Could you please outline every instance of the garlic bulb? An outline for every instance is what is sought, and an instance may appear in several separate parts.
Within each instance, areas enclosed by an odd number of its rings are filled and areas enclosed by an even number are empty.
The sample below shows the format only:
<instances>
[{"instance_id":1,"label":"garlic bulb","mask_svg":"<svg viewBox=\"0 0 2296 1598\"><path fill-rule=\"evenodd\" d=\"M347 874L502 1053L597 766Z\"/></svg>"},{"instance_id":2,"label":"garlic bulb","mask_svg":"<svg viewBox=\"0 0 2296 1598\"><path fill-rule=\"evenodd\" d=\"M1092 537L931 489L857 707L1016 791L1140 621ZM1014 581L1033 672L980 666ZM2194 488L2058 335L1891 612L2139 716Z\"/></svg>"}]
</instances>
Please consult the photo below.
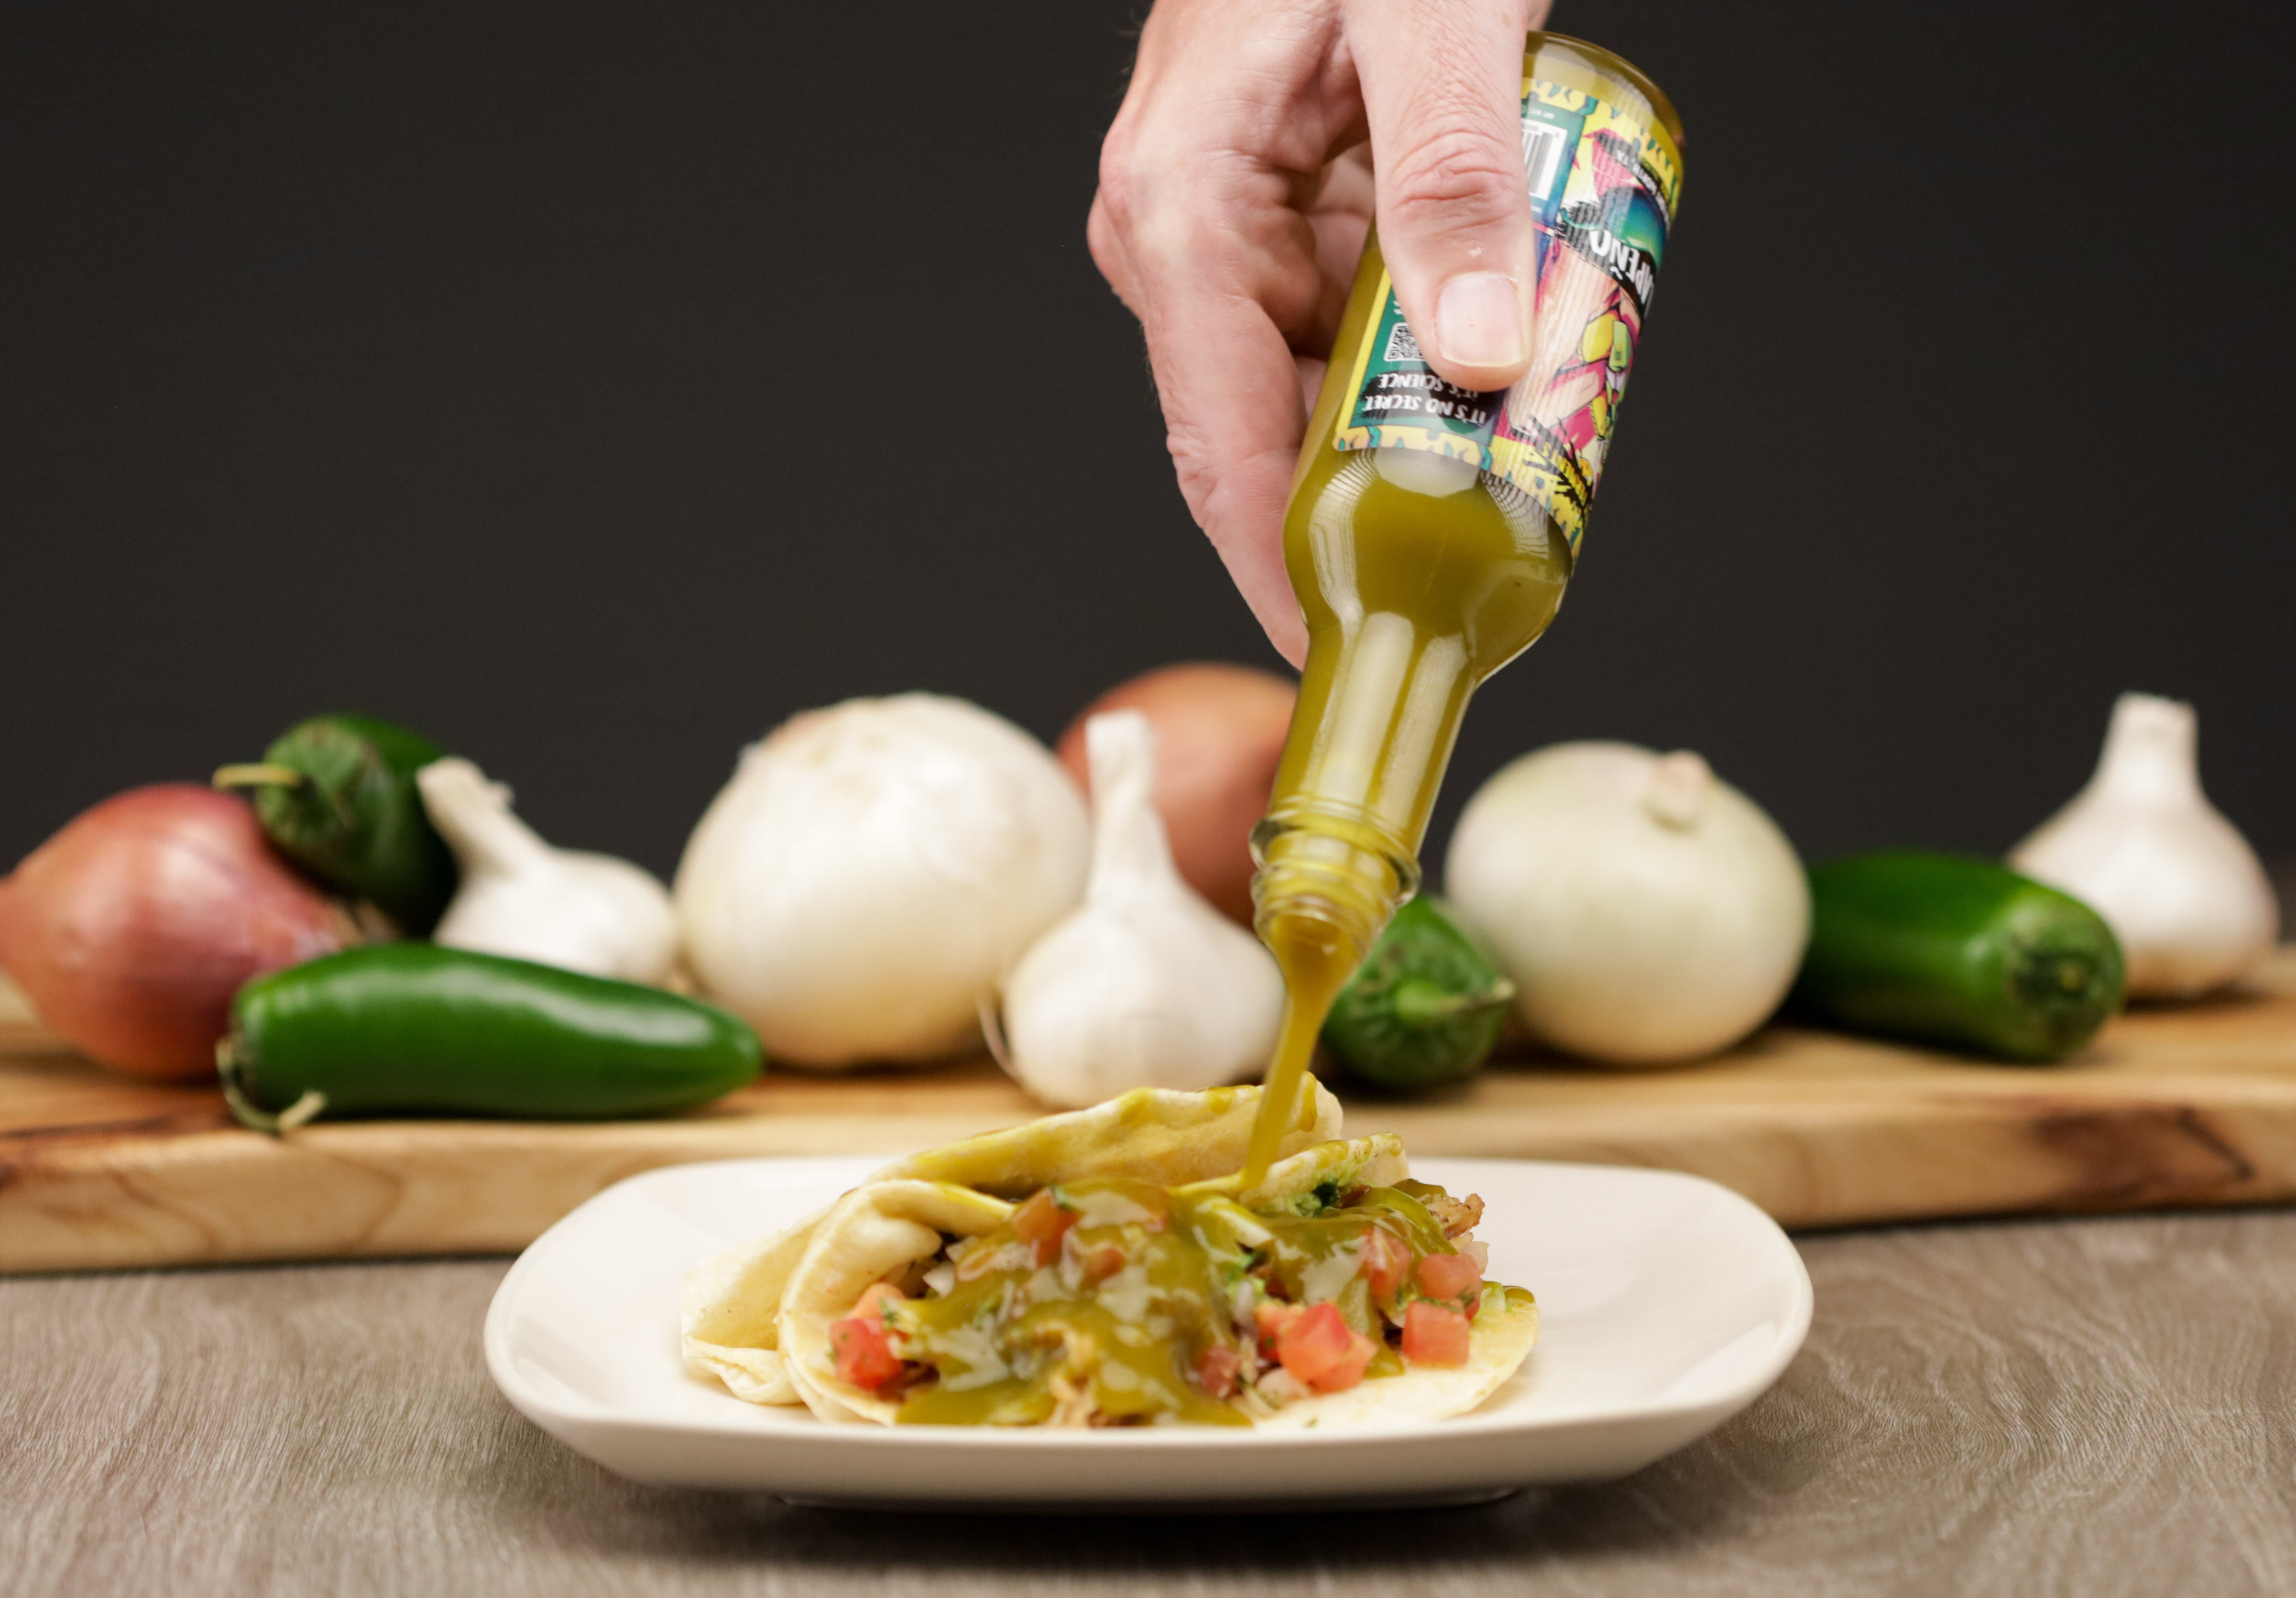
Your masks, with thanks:
<instances>
[{"instance_id":1,"label":"garlic bulb","mask_svg":"<svg viewBox=\"0 0 2296 1598\"><path fill-rule=\"evenodd\" d=\"M1722 1050L1758 1027L1779 1004L1796 973L1809 931L1810 903L1807 880L1791 844L1759 808L1686 750L1664 756L1622 742L1578 742L1554 745L1518 759L1494 775L1465 807L1447 855L1446 881L1453 906L1488 939L1517 988L1519 1012L1532 1032L1555 1046L1610 1063L1649 1065Z\"/></svg>"},{"instance_id":2,"label":"garlic bulb","mask_svg":"<svg viewBox=\"0 0 2296 1598\"><path fill-rule=\"evenodd\" d=\"M1084 1107L1140 1086L1198 1091L1235 1081L1266 1068L1283 1002L1282 977L1266 948L1185 883L1175 865L1164 825L1153 803L1156 735L1143 711L1126 709L1092 716L1085 728L1093 798L1092 869L1084 905L1031 944L1004 985L1004 1029L1008 1069L1038 1099L1062 1108Z\"/></svg>"},{"instance_id":3,"label":"garlic bulb","mask_svg":"<svg viewBox=\"0 0 2296 1598\"><path fill-rule=\"evenodd\" d=\"M713 801L689 842L673 888L689 963L709 993L754 1027L775 1059L823 1069L937 1058L976 1041L981 1013L1013 959L1082 896L1090 849L1084 798L1051 753L1028 733L983 709L953 698L916 693L857 700L795 717L744 753L731 783Z\"/></svg>"},{"instance_id":4,"label":"garlic bulb","mask_svg":"<svg viewBox=\"0 0 2296 1598\"><path fill-rule=\"evenodd\" d=\"M415 776L425 810L462 867L460 886L432 937L437 943L629 981L657 984L668 977L676 957L677 930L668 891L649 872L618 857L554 848L513 814L510 789L491 782L467 759L448 757L422 767Z\"/></svg>"},{"instance_id":5,"label":"garlic bulb","mask_svg":"<svg viewBox=\"0 0 2296 1598\"><path fill-rule=\"evenodd\" d=\"M2010 853L2013 868L2083 900L2105 919L2122 945L2130 996L2190 996L2237 979L2270 952L2277 937L2278 915L2273 889L2253 849L2202 793L2197 768L2195 714L2191 705L2143 693L2125 693L2115 705L2099 766L2090 782L2072 800Z\"/></svg>"}]
</instances>

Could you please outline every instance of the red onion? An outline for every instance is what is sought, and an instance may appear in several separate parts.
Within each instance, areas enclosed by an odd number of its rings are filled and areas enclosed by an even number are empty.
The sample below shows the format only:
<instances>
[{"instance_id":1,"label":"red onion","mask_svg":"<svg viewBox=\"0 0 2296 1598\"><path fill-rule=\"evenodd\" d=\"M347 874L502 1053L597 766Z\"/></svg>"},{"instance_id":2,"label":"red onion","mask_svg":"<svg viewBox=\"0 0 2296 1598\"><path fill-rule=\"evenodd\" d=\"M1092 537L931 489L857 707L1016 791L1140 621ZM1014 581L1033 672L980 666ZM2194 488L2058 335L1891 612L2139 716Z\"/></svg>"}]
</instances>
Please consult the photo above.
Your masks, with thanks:
<instances>
[{"instance_id":1,"label":"red onion","mask_svg":"<svg viewBox=\"0 0 2296 1598\"><path fill-rule=\"evenodd\" d=\"M240 986L258 974L324 955L357 939L344 913L273 855L249 806L236 798L188 783L133 789L88 809L27 857L0 886L0 961L48 1026L81 1051L110 1067L155 1078L188 1078L213 1071L215 1045L227 1029L230 1002Z\"/></svg>"},{"instance_id":2,"label":"red onion","mask_svg":"<svg viewBox=\"0 0 2296 1598\"><path fill-rule=\"evenodd\" d=\"M1058 754L1078 783L1089 789L1083 726L1091 715L1129 707L1144 712L1157 733L1155 803L1170 840L1175 863L1188 884L1229 917L1248 925L1251 921L1250 832L1267 809L1296 695L1292 683L1266 672L1226 663L1185 663L1153 670L1109 691L1081 712L1060 740Z\"/></svg>"}]
</instances>

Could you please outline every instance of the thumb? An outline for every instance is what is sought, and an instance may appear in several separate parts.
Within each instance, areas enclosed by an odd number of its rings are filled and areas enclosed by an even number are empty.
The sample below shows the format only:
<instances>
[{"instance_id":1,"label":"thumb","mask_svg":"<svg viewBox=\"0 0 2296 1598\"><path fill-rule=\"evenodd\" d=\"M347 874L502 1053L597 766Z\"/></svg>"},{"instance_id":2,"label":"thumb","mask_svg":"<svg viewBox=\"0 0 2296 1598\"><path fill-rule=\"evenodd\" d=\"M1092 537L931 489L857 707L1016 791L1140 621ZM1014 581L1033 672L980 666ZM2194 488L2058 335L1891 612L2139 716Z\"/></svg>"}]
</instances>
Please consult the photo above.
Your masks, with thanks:
<instances>
[{"instance_id":1,"label":"thumb","mask_svg":"<svg viewBox=\"0 0 2296 1598\"><path fill-rule=\"evenodd\" d=\"M1509 387L1531 362L1536 241L1526 191L1521 135L1521 61L1533 12L1546 9L1528 0L1348 0L1345 25L1361 84L1371 137L1380 242L1403 310L1431 366L1454 384L1480 392Z\"/></svg>"}]
</instances>

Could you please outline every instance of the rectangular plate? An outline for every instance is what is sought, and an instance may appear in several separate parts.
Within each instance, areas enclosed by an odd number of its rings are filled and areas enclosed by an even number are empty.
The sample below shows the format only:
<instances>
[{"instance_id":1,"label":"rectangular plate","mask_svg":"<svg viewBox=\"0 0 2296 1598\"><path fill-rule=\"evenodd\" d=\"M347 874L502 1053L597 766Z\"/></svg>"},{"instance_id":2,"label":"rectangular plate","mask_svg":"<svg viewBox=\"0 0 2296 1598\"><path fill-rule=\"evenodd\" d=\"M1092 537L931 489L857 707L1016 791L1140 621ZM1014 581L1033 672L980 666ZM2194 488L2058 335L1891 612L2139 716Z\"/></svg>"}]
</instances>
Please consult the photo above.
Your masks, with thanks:
<instances>
[{"instance_id":1,"label":"rectangular plate","mask_svg":"<svg viewBox=\"0 0 2296 1598\"><path fill-rule=\"evenodd\" d=\"M773 1492L810 1502L1026 1507L1460 1501L1529 1484L1619 1477L1687 1444L1743 1408L1776 1380L1802 1342L1812 1314L1809 1281L1792 1242L1758 1208L1711 1181L1668 1172L1512 1160L1429 1159L1414 1166L1421 1179L1484 1197L1492 1278L1533 1290L1542 1310L1541 1337L1523 1369L1474 1413L1448 1422L1342 1432L1267 1433L1190 1427L1099 1430L903 1428L821 1423L802 1409L752 1406L683 1368L677 1303L685 1274L709 1253L775 1231L830 1201L880 1163L853 1159L763 1159L675 1167L635 1176L591 1199L541 1236L515 1264L494 1299L484 1332L488 1370L511 1404L559 1439L618 1473L649 1483Z\"/></svg>"}]
</instances>

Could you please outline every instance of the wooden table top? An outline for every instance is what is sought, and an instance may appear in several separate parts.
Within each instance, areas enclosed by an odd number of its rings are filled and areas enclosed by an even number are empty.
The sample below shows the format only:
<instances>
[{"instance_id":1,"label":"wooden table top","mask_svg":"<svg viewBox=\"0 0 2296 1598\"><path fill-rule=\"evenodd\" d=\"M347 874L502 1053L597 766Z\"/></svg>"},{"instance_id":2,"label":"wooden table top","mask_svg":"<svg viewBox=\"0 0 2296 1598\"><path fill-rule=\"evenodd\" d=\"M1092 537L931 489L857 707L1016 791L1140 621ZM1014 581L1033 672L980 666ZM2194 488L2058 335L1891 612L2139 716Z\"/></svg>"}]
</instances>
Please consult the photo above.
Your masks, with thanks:
<instances>
[{"instance_id":1,"label":"wooden table top","mask_svg":"<svg viewBox=\"0 0 2296 1598\"><path fill-rule=\"evenodd\" d=\"M504 1261L348 1264L0 1280L0 1594L1238 1594L1484 1598L1496 1593L1709 1595L2289 1594L2296 1577L2296 1212L2269 1211L1876 1229L1800 1240L1817 1293L1812 1336L1776 1389L1710 1438L1621 1483L1538 1493L1468 1511L1193 1519L903 1517L794 1509L775 1500L640 1487L611 1476L537 1430L502 1402L482 1370L479 1327Z\"/></svg>"}]
</instances>

